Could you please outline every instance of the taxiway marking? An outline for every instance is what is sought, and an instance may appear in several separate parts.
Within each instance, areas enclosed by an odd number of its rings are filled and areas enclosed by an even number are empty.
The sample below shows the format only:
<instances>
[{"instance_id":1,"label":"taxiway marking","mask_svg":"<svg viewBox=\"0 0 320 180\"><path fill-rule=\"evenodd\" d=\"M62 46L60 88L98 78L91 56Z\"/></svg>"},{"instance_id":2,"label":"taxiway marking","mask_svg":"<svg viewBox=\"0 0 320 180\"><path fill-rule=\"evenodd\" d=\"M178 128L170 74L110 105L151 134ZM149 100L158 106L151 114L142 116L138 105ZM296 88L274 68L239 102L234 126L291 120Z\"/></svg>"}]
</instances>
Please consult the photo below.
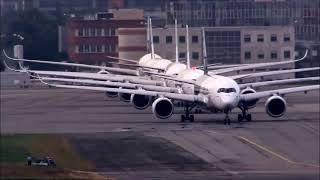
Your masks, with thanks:
<instances>
[{"instance_id":1,"label":"taxiway marking","mask_svg":"<svg viewBox=\"0 0 320 180\"><path fill-rule=\"evenodd\" d=\"M245 137L238 135L231 135L232 136L240 140L246 141L248 143L255 146L264 151L284 161L285 161L290 164L298 165L303 166L307 166L316 168L320 168L320 166L315 164L300 162L298 162L291 160L288 158L268 148L253 141ZM213 131L209 131L207 132L223 135L229 135L231 134L229 134Z\"/></svg>"}]
</instances>

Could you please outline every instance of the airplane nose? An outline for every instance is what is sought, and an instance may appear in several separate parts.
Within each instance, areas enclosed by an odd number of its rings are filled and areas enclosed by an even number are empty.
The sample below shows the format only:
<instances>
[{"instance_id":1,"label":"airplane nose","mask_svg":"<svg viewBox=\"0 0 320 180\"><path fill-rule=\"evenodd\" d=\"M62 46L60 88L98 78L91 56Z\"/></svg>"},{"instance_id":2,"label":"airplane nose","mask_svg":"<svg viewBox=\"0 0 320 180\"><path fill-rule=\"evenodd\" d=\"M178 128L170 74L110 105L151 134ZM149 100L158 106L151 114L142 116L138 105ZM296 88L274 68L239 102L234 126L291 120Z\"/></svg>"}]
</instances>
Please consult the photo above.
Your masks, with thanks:
<instances>
[{"instance_id":1,"label":"airplane nose","mask_svg":"<svg viewBox=\"0 0 320 180\"><path fill-rule=\"evenodd\" d=\"M221 104L223 105L224 109L226 109L230 110L236 107L236 98L232 96L226 96L222 98L221 99Z\"/></svg>"}]
</instances>

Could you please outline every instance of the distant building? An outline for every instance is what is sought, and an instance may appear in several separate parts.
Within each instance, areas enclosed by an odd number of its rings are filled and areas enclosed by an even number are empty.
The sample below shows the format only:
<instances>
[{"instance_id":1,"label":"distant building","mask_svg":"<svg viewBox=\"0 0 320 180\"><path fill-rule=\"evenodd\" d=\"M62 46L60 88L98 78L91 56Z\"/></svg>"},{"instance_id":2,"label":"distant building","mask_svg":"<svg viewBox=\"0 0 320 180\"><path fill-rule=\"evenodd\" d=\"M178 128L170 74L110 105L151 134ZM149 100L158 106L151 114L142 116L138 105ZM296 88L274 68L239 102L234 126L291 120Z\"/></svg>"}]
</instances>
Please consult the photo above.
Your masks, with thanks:
<instances>
[{"instance_id":1,"label":"distant building","mask_svg":"<svg viewBox=\"0 0 320 180\"><path fill-rule=\"evenodd\" d=\"M100 64L105 63L111 60L106 57L109 56L118 56L118 28L131 28L144 27L143 12L139 10L112 10L108 13L105 13L82 17L76 17L68 19L66 23L65 30L67 34L66 36L67 51L70 59L74 61L79 62L86 61L86 63L95 64Z\"/></svg>"},{"instance_id":2,"label":"distant building","mask_svg":"<svg viewBox=\"0 0 320 180\"><path fill-rule=\"evenodd\" d=\"M213 27L205 28L207 53L208 53L208 63L215 63L231 64L250 63L275 62L282 61L294 58L295 50L294 52L295 44L294 27L290 26L270 26L266 27L252 26L241 26L237 27ZM170 27L166 28L153 28L153 39L156 53L162 57L174 61L175 57L175 39L174 28ZM202 65L203 57L201 28L195 27L191 27L189 30L190 56L192 66ZM146 44L146 38L143 38L143 28L139 33L135 30L131 30L131 36L119 34L119 44L127 44L124 42L130 42L130 47L140 47ZM186 29L180 27L178 30L179 58L186 60ZM294 64L283 66L279 67L283 69L293 68ZM278 67L273 67L269 69L259 69L260 71L279 69ZM137 56L126 56L122 58L136 59ZM129 32L131 28L122 28L121 31ZM142 48L140 54L146 53ZM133 39L139 39L139 41L133 41Z\"/></svg>"},{"instance_id":3,"label":"distant building","mask_svg":"<svg viewBox=\"0 0 320 180\"><path fill-rule=\"evenodd\" d=\"M155 52L162 57L170 60L175 61L175 29L172 27L168 28L154 28L153 31L153 40L154 44ZM194 28L189 28L189 33L190 55L190 61L192 66L202 65L202 43L201 28L200 28L192 27ZM183 59L181 60L185 62L187 57L187 51L186 28L179 27L178 30L178 45L179 53L178 55L179 59Z\"/></svg>"},{"instance_id":4,"label":"distant building","mask_svg":"<svg viewBox=\"0 0 320 180\"><path fill-rule=\"evenodd\" d=\"M30 9L32 9L34 6L33 0L0 0L0 6L1 16L2 16L6 13L12 11L22 11Z\"/></svg>"},{"instance_id":5,"label":"distant building","mask_svg":"<svg viewBox=\"0 0 320 180\"><path fill-rule=\"evenodd\" d=\"M197 1L185 0L169 0L165 2L166 20L167 24L174 24L174 18L178 19L178 23L183 24L187 24L194 27L227 26L286 26L291 25L295 27L295 35L298 40L303 40L320 41L320 0L201 0Z\"/></svg>"},{"instance_id":6,"label":"distant building","mask_svg":"<svg viewBox=\"0 0 320 180\"><path fill-rule=\"evenodd\" d=\"M119 41L118 48L119 58L129 59L138 60L144 55L147 53L147 34L145 26L144 28L119 28L118 31L118 43Z\"/></svg>"}]
</instances>

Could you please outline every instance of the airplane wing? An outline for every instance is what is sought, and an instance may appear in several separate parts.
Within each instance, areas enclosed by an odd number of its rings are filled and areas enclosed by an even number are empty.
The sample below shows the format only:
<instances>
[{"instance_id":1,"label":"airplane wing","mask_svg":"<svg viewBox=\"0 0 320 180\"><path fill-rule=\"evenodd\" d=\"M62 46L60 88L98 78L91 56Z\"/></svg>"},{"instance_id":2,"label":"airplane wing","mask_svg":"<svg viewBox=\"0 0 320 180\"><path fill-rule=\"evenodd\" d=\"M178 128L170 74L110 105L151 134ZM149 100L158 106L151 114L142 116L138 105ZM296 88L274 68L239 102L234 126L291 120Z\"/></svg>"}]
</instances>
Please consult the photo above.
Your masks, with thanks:
<instances>
[{"instance_id":1,"label":"airplane wing","mask_svg":"<svg viewBox=\"0 0 320 180\"><path fill-rule=\"evenodd\" d=\"M60 65L78 67L91 68L95 69L104 70L112 72L127 74L136 76L137 74L138 76L138 71L129 69L125 69L112 67L98 66L94 65L90 65L74 63L59 62L47 61L37 60L23 59L13 58L8 56L4 50L3 51L3 52L6 58L7 58L14 61L20 61L38 63L49 64Z\"/></svg>"},{"instance_id":2,"label":"airplane wing","mask_svg":"<svg viewBox=\"0 0 320 180\"><path fill-rule=\"evenodd\" d=\"M295 83L311 81L319 81L320 79L320 77L309 77L305 78L301 78L289 79L279 80L267 81L251 83L239 84L239 87L242 89L248 87L254 88L257 87L273 85L278 85L290 83Z\"/></svg>"},{"instance_id":3,"label":"airplane wing","mask_svg":"<svg viewBox=\"0 0 320 180\"><path fill-rule=\"evenodd\" d=\"M289 88L273 90L263 91L264 92L259 92L248 94L241 94L240 100L246 102L246 101L250 101L257 100L262 98L271 96L276 94L277 95L283 95L291 93L302 92L306 92L314 90L318 90L320 89L320 85L309 85L311 86L306 86Z\"/></svg>"},{"instance_id":4,"label":"airplane wing","mask_svg":"<svg viewBox=\"0 0 320 180\"><path fill-rule=\"evenodd\" d=\"M89 79L102 80L107 81L107 80L111 81L126 82L141 84L159 86L163 86L165 82L161 81L152 80L142 77L125 76L121 75L103 74L92 73L76 72L51 71L39 71L27 70L23 70L19 72L25 72L44 75L51 76L58 76L74 78L82 78Z\"/></svg>"},{"instance_id":5,"label":"airplane wing","mask_svg":"<svg viewBox=\"0 0 320 180\"><path fill-rule=\"evenodd\" d=\"M243 66L227 68L223 69L213 70L209 72L213 75L221 74L229 72L238 71L249 69L253 69L262 67L271 66L287 64L294 63L302 60L306 58L308 53L308 51L307 49L305 55L301 58L296 60L292 60L276 62L263 63L253 64Z\"/></svg>"},{"instance_id":6,"label":"airplane wing","mask_svg":"<svg viewBox=\"0 0 320 180\"><path fill-rule=\"evenodd\" d=\"M189 80L176 77L172 77L164 75L155 75L153 76L157 77L170 80L182 83L193 84L197 83L193 80Z\"/></svg>"},{"instance_id":7,"label":"airplane wing","mask_svg":"<svg viewBox=\"0 0 320 180\"><path fill-rule=\"evenodd\" d=\"M119 87L133 89L142 89L152 91L167 92L174 93L178 93L182 92L182 90L178 88L168 87L160 86L148 85L138 84L128 83L116 82L104 81L100 81L88 79L79 79L59 78L53 78L41 77L37 77L40 78L42 80L48 81L65 82L76 83L87 84L104 86Z\"/></svg>"},{"instance_id":8,"label":"airplane wing","mask_svg":"<svg viewBox=\"0 0 320 180\"><path fill-rule=\"evenodd\" d=\"M95 91L110 92L122 93L133 94L144 95L149 96L160 97L164 97L172 99L177 100L192 102L206 102L206 100L204 96L200 95L182 94L178 93L174 93L160 92L150 91L138 89L139 90L129 89L111 88L101 87L85 86L65 85L55 84L51 84L44 82L40 79L42 82L50 86L64 88L76 89L89 90Z\"/></svg>"},{"instance_id":9,"label":"airplane wing","mask_svg":"<svg viewBox=\"0 0 320 180\"><path fill-rule=\"evenodd\" d=\"M263 72L253 73L237 75L231 76L227 76L230 78L235 79L233 80L248 78L259 77L275 75L290 73L302 72L309 71L319 70L320 68L320 67L314 67L310 68L303 68L297 69L281 70L271 71Z\"/></svg>"},{"instance_id":10,"label":"airplane wing","mask_svg":"<svg viewBox=\"0 0 320 180\"><path fill-rule=\"evenodd\" d=\"M146 67L135 64L131 64L127 63L129 64L125 63L121 63L111 62L111 64L115 64L118 65L131 67L140 68L154 70L160 71L159 70L163 71L163 69L152 67Z\"/></svg>"}]
</instances>

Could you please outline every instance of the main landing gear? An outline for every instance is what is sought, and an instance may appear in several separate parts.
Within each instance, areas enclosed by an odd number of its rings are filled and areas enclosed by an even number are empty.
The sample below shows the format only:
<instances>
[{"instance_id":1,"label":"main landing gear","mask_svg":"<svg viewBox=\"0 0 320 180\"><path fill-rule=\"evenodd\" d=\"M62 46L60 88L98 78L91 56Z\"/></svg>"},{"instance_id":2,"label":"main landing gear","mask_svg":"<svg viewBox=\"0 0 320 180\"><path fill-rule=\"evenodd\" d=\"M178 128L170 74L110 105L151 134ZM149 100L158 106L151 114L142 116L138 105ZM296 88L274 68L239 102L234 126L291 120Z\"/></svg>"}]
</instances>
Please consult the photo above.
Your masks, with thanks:
<instances>
[{"instance_id":1,"label":"main landing gear","mask_svg":"<svg viewBox=\"0 0 320 180\"><path fill-rule=\"evenodd\" d=\"M229 117L229 111L225 111L226 116L224 120L224 124L226 125L226 124L230 125L231 123L231 119Z\"/></svg>"},{"instance_id":2,"label":"main landing gear","mask_svg":"<svg viewBox=\"0 0 320 180\"><path fill-rule=\"evenodd\" d=\"M183 115L181 115L181 122L183 122L187 121L194 122L194 115L190 113L195 106L193 105L190 106L189 102L188 104L187 102L184 106L184 108L185 114Z\"/></svg>"},{"instance_id":3,"label":"main landing gear","mask_svg":"<svg viewBox=\"0 0 320 180\"><path fill-rule=\"evenodd\" d=\"M243 120L247 120L248 122L252 121L252 117L251 114L247 114L248 110L247 108L241 107L240 108L242 112L242 114L238 114L238 122L242 122Z\"/></svg>"}]
</instances>

